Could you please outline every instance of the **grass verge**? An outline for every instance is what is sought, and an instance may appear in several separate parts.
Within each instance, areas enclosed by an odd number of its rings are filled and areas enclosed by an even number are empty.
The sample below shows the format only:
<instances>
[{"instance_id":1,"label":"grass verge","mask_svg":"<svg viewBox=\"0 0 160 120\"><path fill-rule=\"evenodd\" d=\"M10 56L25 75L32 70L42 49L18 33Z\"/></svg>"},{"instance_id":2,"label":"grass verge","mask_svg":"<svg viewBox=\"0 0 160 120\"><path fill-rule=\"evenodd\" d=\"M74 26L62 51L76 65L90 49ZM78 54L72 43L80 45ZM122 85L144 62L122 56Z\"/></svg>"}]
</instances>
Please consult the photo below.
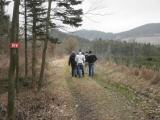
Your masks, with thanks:
<instances>
[{"instance_id":1,"label":"grass verge","mask_svg":"<svg viewBox=\"0 0 160 120\"><path fill-rule=\"evenodd\" d=\"M128 86L125 85L117 82L115 82L106 77L105 77L102 75L96 74L95 77L95 81L104 88L108 90L120 93L120 95L122 95L126 97L130 102L135 102L139 99L138 98L136 94L136 91Z\"/></svg>"}]
</instances>

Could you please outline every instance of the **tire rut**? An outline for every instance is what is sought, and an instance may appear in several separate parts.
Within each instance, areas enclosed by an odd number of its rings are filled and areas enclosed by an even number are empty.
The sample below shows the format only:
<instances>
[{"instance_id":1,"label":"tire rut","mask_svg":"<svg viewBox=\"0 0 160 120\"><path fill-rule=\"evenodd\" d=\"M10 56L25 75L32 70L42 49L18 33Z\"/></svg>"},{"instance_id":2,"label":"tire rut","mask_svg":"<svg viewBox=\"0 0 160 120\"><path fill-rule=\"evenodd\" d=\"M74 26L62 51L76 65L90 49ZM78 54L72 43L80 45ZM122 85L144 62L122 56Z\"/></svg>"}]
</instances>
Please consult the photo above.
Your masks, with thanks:
<instances>
[{"instance_id":1,"label":"tire rut","mask_svg":"<svg viewBox=\"0 0 160 120\"><path fill-rule=\"evenodd\" d=\"M76 120L145 120L144 117L139 114L134 104L133 104L124 96L115 91L105 89L105 88L97 83L96 80L90 78L86 76L83 78L74 78L69 75L70 71L69 73L68 67L66 67L65 75L65 79L68 85L68 87L72 96L74 103L73 103L75 107L76 113Z\"/></svg>"},{"instance_id":2,"label":"tire rut","mask_svg":"<svg viewBox=\"0 0 160 120\"><path fill-rule=\"evenodd\" d=\"M73 97L75 102L77 116L78 120L139 120L145 120L139 116L136 115L138 114L136 111L135 106L130 103L126 98L113 91L108 91L99 85L92 79L89 78L79 79L69 77L65 80L67 80L68 86Z\"/></svg>"},{"instance_id":3,"label":"tire rut","mask_svg":"<svg viewBox=\"0 0 160 120\"><path fill-rule=\"evenodd\" d=\"M97 112L94 107L94 103L93 105L85 96L81 94L79 90L75 87L74 83L71 83L72 82L67 80L68 81L68 85L70 89L72 96L74 97L75 105L77 112L77 116L78 120L99 120L98 117ZM71 77L70 79L72 79ZM73 82L73 79L72 81Z\"/></svg>"}]
</instances>

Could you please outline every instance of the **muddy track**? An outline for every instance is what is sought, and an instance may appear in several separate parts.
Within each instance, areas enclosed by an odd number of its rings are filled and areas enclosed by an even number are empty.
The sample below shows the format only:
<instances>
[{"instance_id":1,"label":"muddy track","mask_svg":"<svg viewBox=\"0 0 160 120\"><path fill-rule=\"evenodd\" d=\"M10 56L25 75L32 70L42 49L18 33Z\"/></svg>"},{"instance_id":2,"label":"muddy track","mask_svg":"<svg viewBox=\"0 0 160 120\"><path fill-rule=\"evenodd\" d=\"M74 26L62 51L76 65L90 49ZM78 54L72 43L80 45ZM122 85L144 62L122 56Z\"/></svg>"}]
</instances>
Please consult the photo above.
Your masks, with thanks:
<instances>
[{"instance_id":1,"label":"muddy track","mask_svg":"<svg viewBox=\"0 0 160 120\"><path fill-rule=\"evenodd\" d=\"M108 91L104 88L97 84L94 80L88 78L80 79L70 78L72 77L68 78L67 77L67 82L70 89L72 95L74 99L77 112L78 120L143 120L143 117L139 116L134 105L129 102L125 97L118 94L113 91Z\"/></svg>"},{"instance_id":2,"label":"muddy track","mask_svg":"<svg viewBox=\"0 0 160 120\"><path fill-rule=\"evenodd\" d=\"M97 112L94 107L94 103L93 105L90 101L89 102L87 98L80 93L78 89L76 89L76 87L72 84L74 84L73 82L72 78L69 80L72 80L72 81L71 81L67 80L69 85L70 90L75 102L75 106L77 111L77 113L76 113L78 117L77 116L78 120L98 120Z\"/></svg>"},{"instance_id":3,"label":"muddy track","mask_svg":"<svg viewBox=\"0 0 160 120\"><path fill-rule=\"evenodd\" d=\"M66 104L71 104L72 108L70 108L74 111L73 116L75 115L74 119L71 120L148 120L144 118L144 114L139 112L136 107L134 103L132 103L123 95L118 92L111 89L109 90L107 89L102 85L97 82L96 78L94 79L89 78L87 75L83 78L75 78L71 77L70 73L70 69L67 65L65 59L61 61L53 62L56 64L57 68L55 72L57 72L57 69L59 69L61 73L62 74L58 74L61 76L61 81L60 79L59 83L61 87L60 91L64 90L64 95L68 93L68 99ZM63 68L64 72L61 72ZM99 80L100 82L101 80L101 76ZM57 83L57 89L59 85ZM59 64L60 65L62 66L60 68Z\"/></svg>"}]
</instances>

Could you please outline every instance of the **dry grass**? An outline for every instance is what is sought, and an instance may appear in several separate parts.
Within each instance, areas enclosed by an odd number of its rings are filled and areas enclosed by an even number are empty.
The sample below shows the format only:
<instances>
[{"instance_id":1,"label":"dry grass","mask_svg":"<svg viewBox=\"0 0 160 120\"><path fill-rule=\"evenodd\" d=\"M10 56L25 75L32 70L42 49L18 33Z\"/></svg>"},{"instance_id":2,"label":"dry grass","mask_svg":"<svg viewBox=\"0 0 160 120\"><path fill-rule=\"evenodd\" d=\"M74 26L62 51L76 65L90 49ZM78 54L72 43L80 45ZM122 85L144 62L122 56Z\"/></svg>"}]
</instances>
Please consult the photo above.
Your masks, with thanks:
<instances>
[{"instance_id":1,"label":"dry grass","mask_svg":"<svg viewBox=\"0 0 160 120\"><path fill-rule=\"evenodd\" d=\"M121 65L116 66L112 64L108 63L108 64L98 66L105 66L105 67L104 71L103 69L99 69L100 72L105 71L105 73L101 75L107 74L106 75L106 77L111 81L117 84L122 84L131 88L137 92L138 96L141 96L141 100L140 103L137 104L141 110L142 108L149 117L150 120L159 120L160 116L159 117L160 110L158 106L159 106L160 98L160 73L157 72L157 73L149 69L145 68L140 68L142 69L136 68L131 68L124 66ZM117 69L120 67L118 66L121 66L121 69ZM118 87L116 86L116 88L120 88Z\"/></svg>"},{"instance_id":2,"label":"dry grass","mask_svg":"<svg viewBox=\"0 0 160 120\"><path fill-rule=\"evenodd\" d=\"M15 103L16 109L16 113L17 119L22 120L37 120L41 119L54 120L71 120L71 119L75 120L74 115L73 116L74 111L70 102L72 98L71 97L65 81L64 76L65 75L61 74L63 68L62 67L64 64L63 60L61 61L56 60L58 61L53 61L53 63L48 63L47 75L46 78L48 82L47 81L46 87L43 88L41 92L36 94L30 89L23 90L23 92L21 91L16 99L16 105ZM7 108L7 93L0 95L0 108L3 107L6 114ZM1 115L1 110L0 113L0 119L2 118ZM7 116L5 115L2 117L4 118ZM57 72L60 74L55 74ZM49 67L50 65L50 69Z\"/></svg>"},{"instance_id":3,"label":"dry grass","mask_svg":"<svg viewBox=\"0 0 160 120\"><path fill-rule=\"evenodd\" d=\"M0 55L0 81L2 79L6 79L8 74L6 73L8 73L9 63L8 55Z\"/></svg>"},{"instance_id":4,"label":"dry grass","mask_svg":"<svg viewBox=\"0 0 160 120\"><path fill-rule=\"evenodd\" d=\"M152 85L158 85L156 84L160 85L160 73L156 73L152 79L151 82Z\"/></svg>"},{"instance_id":5,"label":"dry grass","mask_svg":"<svg viewBox=\"0 0 160 120\"><path fill-rule=\"evenodd\" d=\"M152 70L145 68L139 69L141 68L125 68L124 70L124 74L125 72L129 75L143 78L145 80L152 80L156 73Z\"/></svg>"},{"instance_id":6,"label":"dry grass","mask_svg":"<svg viewBox=\"0 0 160 120\"><path fill-rule=\"evenodd\" d=\"M135 68L132 70L132 74L136 76L139 76L140 74L140 70L137 68Z\"/></svg>"},{"instance_id":7,"label":"dry grass","mask_svg":"<svg viewBox=\"0 0 160 120\"><path fill-rule=\"evenodd\" d=\"M155 73L151 70L147 69L146 70L145 68L140 71L140 76L144 78L146 80L151 80L153 77Z\"/></svg>"},{"instance_id":8,"label":"dry grass","mask_svg":"<svg viewBox=\"0 0 160 120\"><path fill-rule=\"evenodd\" d=\"M129 86L137 90L138 91L144 91L149 88L154 89L158 91L160 91L160 89L158 87L160 84L160 74L153 71L149 69L145 68L130 68L126 66L122 65L117 65L117 66L113 64L108 62L109 63L104 64L100 64L99 67L100 68L102 69L100 66L103 66L103 72L104 70L106 75L106 76L112 80L116 82L118 82Z\"/></svg>"}]
</instances>

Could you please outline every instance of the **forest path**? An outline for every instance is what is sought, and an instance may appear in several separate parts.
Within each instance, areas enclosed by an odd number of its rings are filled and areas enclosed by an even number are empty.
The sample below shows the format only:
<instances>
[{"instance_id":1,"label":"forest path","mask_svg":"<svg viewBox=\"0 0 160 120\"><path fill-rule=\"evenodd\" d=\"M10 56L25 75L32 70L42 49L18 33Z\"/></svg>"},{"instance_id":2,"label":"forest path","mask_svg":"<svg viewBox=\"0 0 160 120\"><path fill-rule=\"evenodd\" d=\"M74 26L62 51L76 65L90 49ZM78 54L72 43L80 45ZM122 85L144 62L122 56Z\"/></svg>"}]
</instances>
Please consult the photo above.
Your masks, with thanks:
<instances>
[{"instance_id":1,"label":"forest path","mask_svg":"<svg viewBox=\"0 0 160 120\"><path fill-rule=\"evenodd\" d=\"M52 88L53 92L59 97L61 98L61 102L63 102L65 111L68 111L66 116L62 119L69 120L146 120L143 115L136 107L136 105L127 98L118 92L111 89L105 89L107 88L103 85L109 86L105 83L100 82L103 76L100 76L102 71L98 71L96 76L93 79L88 77L86 73L84 78L75 78L71 77L70 73L70 69L67 64L67 59L65 58L66 59L61 59L52 61L49 63L49 67L48 72L49 70L51 75L50 78L53 86ZM54 72L54 77L53 75Z\"/></svg>"}]
</instances>

